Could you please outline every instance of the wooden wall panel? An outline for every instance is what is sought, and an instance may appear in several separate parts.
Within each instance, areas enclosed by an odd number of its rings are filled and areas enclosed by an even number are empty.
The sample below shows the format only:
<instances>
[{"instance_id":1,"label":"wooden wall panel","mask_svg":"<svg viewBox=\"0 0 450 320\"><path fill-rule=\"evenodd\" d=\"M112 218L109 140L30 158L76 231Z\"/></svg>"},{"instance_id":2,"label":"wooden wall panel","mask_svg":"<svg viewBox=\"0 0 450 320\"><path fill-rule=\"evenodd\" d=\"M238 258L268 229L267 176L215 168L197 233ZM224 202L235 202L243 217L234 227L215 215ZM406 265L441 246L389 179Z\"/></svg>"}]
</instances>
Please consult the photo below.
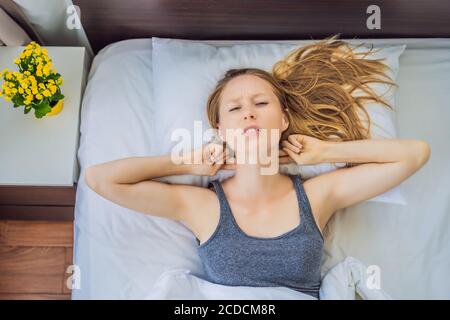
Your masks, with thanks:
<instances>
[{"instance_id":1,"label":"wooden wall panel","mask_svg":"<svg viewBox=\"0 0 450 320\"><path fill-rule=\"evenodd\" d=\"M381 38L450 37L450 0L380 0L375 2L366 0L202 0L75 0L73 2L80 7L82 22L95 53L110 43L126 39L160 37L203 40L208 39L270 40L277 39L319 39L340 32L343 38ZM366 23L368 17L367 8L374 3L381 8L381 29L368 29Z\"/></svg>"}]
</instances>

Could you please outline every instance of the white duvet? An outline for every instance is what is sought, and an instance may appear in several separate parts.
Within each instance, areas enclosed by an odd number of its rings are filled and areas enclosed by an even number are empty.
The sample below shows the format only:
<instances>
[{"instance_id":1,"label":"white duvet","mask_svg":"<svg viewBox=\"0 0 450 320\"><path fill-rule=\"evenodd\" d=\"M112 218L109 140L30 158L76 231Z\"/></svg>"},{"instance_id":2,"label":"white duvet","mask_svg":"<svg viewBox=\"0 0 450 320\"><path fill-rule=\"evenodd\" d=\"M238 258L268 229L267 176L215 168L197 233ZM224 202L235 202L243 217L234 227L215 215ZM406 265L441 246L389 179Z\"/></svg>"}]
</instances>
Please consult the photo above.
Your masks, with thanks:
<instances>
[{"instance_id":1,"label":"white duvet","mask_svg":"<svg viewBox=\"0 0 450 320\"><path fill-rule=\"evenodd\" d=\"M156 281L149 294L145 299L174 300L317 300L314 297L285 287L268 287L228 286L212 283L193 275L187 270L172 270L164 272ZM357 293L360 298L374 300L386 300L391 298L388 294L381 289L374 273L372 274L369 267L365 265L360 261L352 257L347 257L346 259L335 266L326 274L322 280L320 291L320 300L355 300Z\"/></svg>"},{"instance_id":2,"label":"white duvet","mask_svg":"<svg viewBox=\"0 0 450 320\"><path fill-rule=\"evenodd\" d=\"M91 191L86 185L83 178L85 168L92 164L130 156L151 156L152 144L156 143L150 133L153 125L151 108L152 92L151 38L118 42L105 48L95 58L91 69L82 107L80 144L78 158L81 167L76 199L74 262L78 267L74 276L79 282L79 287L72 290L72 299L168 299L179 298L288 299L302 299L301 294L285 288L258 288L226 287L201 281L203 270L196 251L194 235L180 223L146 215L120 207ZM325 230L325 249L323 257L321 298L353 299L356 290L362 298L392 298L401 299L432 298L450 298L450 238L450 150L448 146L450 110L450 39L379 39L372 42L380 44L407 44L407 48L400 59L399 86L397 101L399 137L423 139L429 142L432 150L431 158L423 169L402 184L407 206L368 202L342 210L335 215ZM356 269L375 267L379 272L380 290L368 289L366 273L353 271L361 262L363 266ZM198 288L187 297L185 289Z\"/></svg>"}]
</instances>

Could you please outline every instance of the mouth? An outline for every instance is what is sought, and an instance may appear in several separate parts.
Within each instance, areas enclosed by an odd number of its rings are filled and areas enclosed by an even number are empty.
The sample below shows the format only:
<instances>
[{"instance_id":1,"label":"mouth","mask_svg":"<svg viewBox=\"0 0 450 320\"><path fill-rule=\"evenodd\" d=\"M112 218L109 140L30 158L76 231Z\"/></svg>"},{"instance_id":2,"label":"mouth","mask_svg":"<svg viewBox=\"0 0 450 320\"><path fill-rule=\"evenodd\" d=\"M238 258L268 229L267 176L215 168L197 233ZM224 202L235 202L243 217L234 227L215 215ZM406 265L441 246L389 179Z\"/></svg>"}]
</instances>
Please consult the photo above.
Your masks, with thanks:
<instances>
[{"instance_id":1,"label":"mouth","mask_svg":"<svg viewBox=\"0 0 450 320\"><path fill-rule=\"evenodd\" d=\"M259 134L260 128L256 126L251 126L244 128L242 135L243 134L245 136L258 136Z\"/></svg>"}]
</instances>

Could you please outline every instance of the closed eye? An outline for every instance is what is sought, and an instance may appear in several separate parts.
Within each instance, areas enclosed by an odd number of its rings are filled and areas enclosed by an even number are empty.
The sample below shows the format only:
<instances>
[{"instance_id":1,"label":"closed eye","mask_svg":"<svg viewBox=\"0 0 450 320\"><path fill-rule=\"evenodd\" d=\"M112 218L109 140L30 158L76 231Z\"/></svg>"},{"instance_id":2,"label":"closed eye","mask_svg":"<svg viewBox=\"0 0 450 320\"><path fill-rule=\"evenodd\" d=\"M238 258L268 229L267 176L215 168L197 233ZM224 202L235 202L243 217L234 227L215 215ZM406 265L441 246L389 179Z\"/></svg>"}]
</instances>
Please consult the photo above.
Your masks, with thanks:
<instances>
[{"instance_id":1,"label":"closed eye","mask_svg":"<svg viewBox=\"0 0 450 320\"><path fill-rule=\"evenodd\" d=\"M230 112L241 108L240 106L232 108L229 110ZM265 102L260 102L255 105L266 105L269 103Z\"/></svg>"}]
</instances>

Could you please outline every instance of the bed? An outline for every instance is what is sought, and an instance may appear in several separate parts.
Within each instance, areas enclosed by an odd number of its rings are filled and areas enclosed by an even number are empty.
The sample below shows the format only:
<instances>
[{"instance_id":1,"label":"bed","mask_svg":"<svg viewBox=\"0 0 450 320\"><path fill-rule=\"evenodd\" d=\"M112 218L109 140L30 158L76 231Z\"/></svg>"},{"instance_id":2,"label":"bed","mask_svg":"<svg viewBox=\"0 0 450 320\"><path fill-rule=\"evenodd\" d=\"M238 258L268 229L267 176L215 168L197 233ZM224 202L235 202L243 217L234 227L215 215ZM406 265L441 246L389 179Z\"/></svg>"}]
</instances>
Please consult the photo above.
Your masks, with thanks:
<instances>
[{"instance_id":1,"label":"bed","mask_svg":"<svg viewBox=\"0 0 450 320\"><path fill-rule=\"evenodd\" d=\"M375 202L365 202L336 213L325 229L325 245L321 275L325 275L350 257L379 268L382 288L394 299L450 299L450 244L450 149L448 145L450 112L450 6L447 0L381 0L377 2L382 28L369 28L366 21L373 12L368 9L372 1L351 0L337 5L328 0L275 0L253 1L232 0L224 2L217 0L128 0L72 0L80 9L82 23L96 56L93 62L83 100L80 125L81 132L78 156L80 167L75 209L74 242L75 285L72 294L72 299L145 299L155 295L164 275L175 273L182 277L185 272L201 276L203 272L195 247L195 240L190 231L178 223L128 210L109 202L88 189L83 178L86 167L92 164L130 156L151 156L159 143L152 139L153 117L152 52L151 37L200 40L217 45L227 45L248 40L266 42L282 41L300 44L302 39L320 39L340 32L342 38L383 45L406 44L407 48L401 56L396 103L398 132L400 137L426 140L432 148L431 159L420 171L401 185L407 206ZM283 299L286 295L279 291L266 297ZM177 298L176 294L168 294L166 298Z\"/></svg>"},{"instance_id":2,"label":"bed","mask_svg":"<svg viewBox=\"0 0 450 320\"><path fill-rule=\"evenodd\" d=\"M79 287L72 290L72 299L144 299L149 296L158 278L165 272L173 270L187 270L201 276L203 271L195 249L195 239L188 229L176 222L149 216L120 207L104 199L90 190L85 184L83 176L86 167L95 163L131 156L152 155L156 141L152 141L151 128L157 124L152 122L152 47L150 38L116 41L102 49L94 59L90 72L82 106L79 153L80 173L76 197L74 233L74 264L79 267ZM394 299L417 299L450 298L450 212L450 149L448 144L450 111L450 38L421 38L398 39L370 39L378 45L406 44L407 48L400 58L397 101L397 124L400 137L422 139L429 142L432 152L430 160L419 172L403 183L403 190L407 205L366 202L340 211L330 220L325 231L325 248L322 266L322 274L347 257L355 257L366 264L380 267L382 288ZM226 45L248 41L204 41L216 45ZM287 40L282 42L301 43L302 40Z\"/></svg>"}]
</instances>

